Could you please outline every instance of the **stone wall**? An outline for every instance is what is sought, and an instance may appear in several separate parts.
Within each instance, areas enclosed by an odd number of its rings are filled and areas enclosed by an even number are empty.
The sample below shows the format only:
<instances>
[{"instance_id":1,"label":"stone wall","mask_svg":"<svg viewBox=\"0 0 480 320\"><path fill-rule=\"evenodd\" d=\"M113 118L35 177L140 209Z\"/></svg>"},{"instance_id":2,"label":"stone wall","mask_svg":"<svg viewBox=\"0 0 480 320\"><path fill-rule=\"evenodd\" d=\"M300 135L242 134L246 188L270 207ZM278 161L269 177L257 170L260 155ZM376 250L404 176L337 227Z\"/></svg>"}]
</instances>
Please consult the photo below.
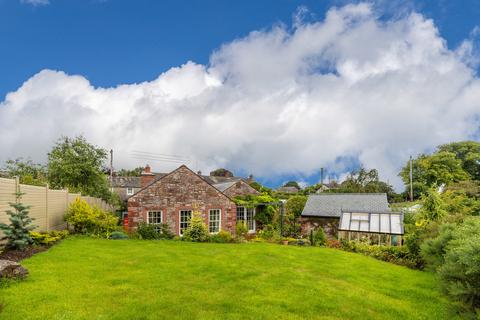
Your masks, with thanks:
<instances>
[{"instance_id":1,"label":"stone wall","mask_svg":"<svg viewBox=\"0 0 480 320\"><path fill-rule=\"evenodd\" d=\"M179 210L199 210L202 214L208 226L208 209L221 209L221 229L234 233L236 222L236 206L228 197L219 191L185 166L181 166L169 174L163 177L148 187L137 193L128 199L128 215L129 229L134 230L140 222L147 220L147 211L162 211L162 218L163 222L168 224L171 230L177 235L179 235Z\"/></svg>"},{"instance_id":2,"label":"stone wall","mask_svg":"<svg viewBox=\"0 0 480 320\"><path fill-rule=\"evenodd\" d=\"M303 234L309 234L310 230L314 230L320 227L324 229L326 235L330 238L337 238L338 236L339 218L314 217L301 217L300 220Z\"/></svg>"}]
</instances>

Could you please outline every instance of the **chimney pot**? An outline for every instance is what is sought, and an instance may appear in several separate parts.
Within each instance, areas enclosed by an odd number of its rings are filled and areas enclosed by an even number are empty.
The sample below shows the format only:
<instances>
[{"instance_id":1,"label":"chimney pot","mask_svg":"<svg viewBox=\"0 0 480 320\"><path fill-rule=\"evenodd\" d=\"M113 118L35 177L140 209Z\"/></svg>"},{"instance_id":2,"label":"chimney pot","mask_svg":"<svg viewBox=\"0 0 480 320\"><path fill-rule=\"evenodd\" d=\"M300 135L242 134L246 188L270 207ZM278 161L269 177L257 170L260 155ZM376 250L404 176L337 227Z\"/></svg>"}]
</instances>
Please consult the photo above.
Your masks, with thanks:
<instances>
[{"instance_id":1,"label":"chimney pot","mask_svg":"<svg viewBox=\"0 0 480 320\"><path fill-rule=\"evenodd\" d=\"M144 170L141 174L140 181L141 179L141 187L143 188L147 186L153 182L154 180L155 175L152 173L151 174L151 169L149 165L147 164L144 169Z\"/></svg>"}]
</instances>

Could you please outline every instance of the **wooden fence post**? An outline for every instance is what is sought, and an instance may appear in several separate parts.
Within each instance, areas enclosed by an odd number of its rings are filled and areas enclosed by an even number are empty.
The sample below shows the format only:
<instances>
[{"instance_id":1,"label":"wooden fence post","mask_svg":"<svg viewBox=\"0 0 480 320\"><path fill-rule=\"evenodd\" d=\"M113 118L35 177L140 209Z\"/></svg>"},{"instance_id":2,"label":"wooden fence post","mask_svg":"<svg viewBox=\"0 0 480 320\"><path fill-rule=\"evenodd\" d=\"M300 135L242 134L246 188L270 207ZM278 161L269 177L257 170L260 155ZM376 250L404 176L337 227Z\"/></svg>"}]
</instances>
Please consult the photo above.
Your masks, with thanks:
<instances>
[{"instance_id":1,"label":"wooden fence post","mask_svg":"<svg viewBox=\"0 0 480 320\"><path fill-rule=\"evenodd\" d=\"M17 176L15 176L15 194L19 192L20 192L20 188L19 177ZM18 199L17 196L15 202L18 203Z\"/></svg>"},{"instance_id":2,"label":"wooden fence post","mask_svg":"<svg viewBox=\"0 0 480 320\"><path fill-rule=\"evenodd\" d=\"M49 216L48 212L49 208L48 209L49 205L49 199L48 195L49 191L49 187L48 182L45 187L46 202L45 209L46 207L45 214L46 221L45 226L46 232L49 232Z\"/></svg>"}]
</instances>

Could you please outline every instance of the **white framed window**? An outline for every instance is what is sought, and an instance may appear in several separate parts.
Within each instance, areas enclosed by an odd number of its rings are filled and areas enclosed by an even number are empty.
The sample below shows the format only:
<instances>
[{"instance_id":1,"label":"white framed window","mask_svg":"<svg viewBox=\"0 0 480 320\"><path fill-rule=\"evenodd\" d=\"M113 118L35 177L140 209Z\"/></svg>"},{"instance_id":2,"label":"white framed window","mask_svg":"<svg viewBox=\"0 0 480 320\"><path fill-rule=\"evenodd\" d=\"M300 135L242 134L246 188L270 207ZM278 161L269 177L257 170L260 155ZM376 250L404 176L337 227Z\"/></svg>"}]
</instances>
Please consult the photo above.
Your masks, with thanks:
<instances>
[{"instance_id":1,"label":"white framed window","mask_svg":"<svg viewBox=\"0 0 480 320\"><path fill-rule=\"evenodd\" d=\"M237 222L240 221L246 223L246 226L249 232L251 233L255 232L256 228L255 219L254 220L255 214L255 208L237 207L236 214Z\"/></svg>"},{"instance_id":2,"label":"white framed window","mask_svg":"<svg viewBox=\"0 0 480 320\"><path fill-rule=\"evenodd\" d=\"M245 221L245 207L238 207L237 205L236 212L236 218L237 222L242 221L242 222Z\"/></svg>"},{"instance_id":3,"label":"white framed window","mask_svg":"<svg viewBox=\"0 0 480 320\"><path fill-rule=\"evenodd\" d=\"M162 221L163 223L162 215L162 211L148 211L147 216L147 223L155 226L155 230L158 232L160 232Z\"/></svg>"},{"instance_id":4,"label":"white framed window","mask_svg":"<svg viewBox=\"0 0 480 320\"><path fill-rule=\"evenodd\" d=\"M134 188L131 187L127 187L126 190L126 194L129 195L133 195L134 193Z\"/></svg>"},{"instance_id":5,"label":"white framed window","mask_svg":"<svg viewBox=\"0 0 480 320\"><path fill-rule=\"evenodd\" d=\"M255 232L255 222L254 218L255 214L255 208L247 208L246 212L246 216L247 228L249 232Z\"/></svg>"},{"instance_id":6,"label":"white framed window","mask_svg":"<svg viewBox=\"0 0 480 320\"><path fill-rule=\"evenodd\" d=\"M183 235L184 230L185 230L189 227L192 214L192 210L180 210L179 215L179 234L182 235Z\"/></svg>"},{"instance_id":7,"label":"white framed window","mask_svg":"<svg viewBox=\"0 0 480 320\"><path fill-rule=\"evenodd\" d=\"M221 221L221 210L219 209L210 209L209 212L209 232L212 233L217 233L220 231Z\"/></svg>"}]
</instances>

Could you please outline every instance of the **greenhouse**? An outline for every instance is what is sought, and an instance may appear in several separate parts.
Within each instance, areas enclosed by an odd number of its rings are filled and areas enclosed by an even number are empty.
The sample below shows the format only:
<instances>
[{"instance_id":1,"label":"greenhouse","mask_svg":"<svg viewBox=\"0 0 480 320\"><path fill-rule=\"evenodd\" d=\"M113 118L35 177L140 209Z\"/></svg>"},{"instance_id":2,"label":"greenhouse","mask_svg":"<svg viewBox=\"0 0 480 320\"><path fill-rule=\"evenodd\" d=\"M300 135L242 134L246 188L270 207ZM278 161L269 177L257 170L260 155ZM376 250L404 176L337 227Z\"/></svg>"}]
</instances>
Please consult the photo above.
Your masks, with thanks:
<instances>
[{"instance_id":1,"label":"greenhouse","mask_svg":"<svg viewBox=\"0 0 480 320\"><path fill-rule=\"evenodd\" d=\"M396 245L401 246L403 241L404 228L403 223L403 213L399 212L368 212L346 211L342 211L340 217L339 230L338 235L339 239L354 240L359 240L366 241L372 244L387 245Z\"/></svg>"}]
</instances>

